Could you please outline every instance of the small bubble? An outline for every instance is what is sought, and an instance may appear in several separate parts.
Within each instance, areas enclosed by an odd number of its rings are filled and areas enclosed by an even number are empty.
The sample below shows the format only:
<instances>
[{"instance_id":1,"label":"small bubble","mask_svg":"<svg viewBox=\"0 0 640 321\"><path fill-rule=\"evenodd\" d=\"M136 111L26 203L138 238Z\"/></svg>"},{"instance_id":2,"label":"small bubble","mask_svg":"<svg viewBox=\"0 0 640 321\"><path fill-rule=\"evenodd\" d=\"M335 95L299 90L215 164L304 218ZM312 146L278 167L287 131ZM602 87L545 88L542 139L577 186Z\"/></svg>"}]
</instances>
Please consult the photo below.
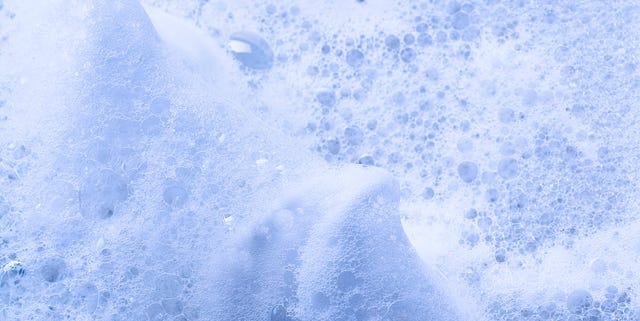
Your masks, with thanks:
<instances>
[{"instance_id":1,"label":"small bubble","mask_svg":"<svg viewBox=\"0 0 640 321\"><path fill-rule=\"evenodd\" d=\"M397 50L400 46L400 39L396 36L394 35L390 35L386 37L384 42L385 42L386 47L391 50Z\"/></svg>"},{"instance_id":2,"label":"small bubble","mask_svg":"<svg viewBox=\"0 0 640 321\"><path fill-rule=\"evenodd\" d=\"M567 307L569 311L575 314L580 314L586 312L591 306L593 302L593 298L589 292L583 289L579 289L572 292L567 298Z\"/></svg>"},{"instance_id":3,"label":"small bubble","mask_svg":"<svg viewBox=\"0 0 640 321\"><path fill-rule=\"evenodd\" d=\"M464 161L458 165L457 170L459 176L463 181L467 183L471 183L477 176L478 172L478 168L476 164L472 162L468 161Z\"/></svg>"},{"instance_id":4,"label":"small bubble","mask_svg":"<svg viewBox=\"0 0 640 321\"><path fill-rule=\"evenodd\" d=\"M354 49L353 49L348 52L347 51L346 58L347 64L354 68L358 67L362 65L364 61L364 54L358 50Z\"/></svg>"},{"instance_id":5,"label":"small bubble","mask_svg":"<svg viewBox=\"0 0 640 321\"><path fill-rule=\"evenodd\" d=\"M263 38L256 34L244 31L240 32L237 32L231 35L229 45L231 51L236 59L240 61L246 67L254 69L269 69L273 65L274 55L268 43Z\"/></svg>"},{"instance_id":6,"label":"small bubble","mask_svg":"<svg viewBox=\"0 0 640 321\"><path fill-rule=\"evenodd\" d=\"M66 264L64 260L58 257L48 258L50 259L45 260L40 270L40 274L45 281L52 283L57 281L63 278L63 275L66 268Z\"/></svg>"}]
</instances>

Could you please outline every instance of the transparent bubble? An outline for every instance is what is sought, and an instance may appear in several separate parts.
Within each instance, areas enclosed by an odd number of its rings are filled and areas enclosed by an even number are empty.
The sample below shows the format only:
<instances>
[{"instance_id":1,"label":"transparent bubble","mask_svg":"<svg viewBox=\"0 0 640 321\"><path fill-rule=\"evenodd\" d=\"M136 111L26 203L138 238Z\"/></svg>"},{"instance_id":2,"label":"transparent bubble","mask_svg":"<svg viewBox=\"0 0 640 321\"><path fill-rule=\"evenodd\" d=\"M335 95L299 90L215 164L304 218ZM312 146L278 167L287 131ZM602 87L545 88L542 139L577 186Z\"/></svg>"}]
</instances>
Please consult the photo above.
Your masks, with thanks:
<instances>
[{"instance_id":1,"label":"transparent bubble","mask_svg":"<svg viewBox=\"0 0 640 321\"><path fill-rule=\"evenodd\" d=\"M468 27L470 23L469 18L467 14L462 12L458 12L453 15L452 20L452 27L457 30L462 30Z\"/></svg>"},{"instance_id":2,"label":"transparent bubble","mask_svg":"<svg viewBox=\"0 0 640 321\"><path fill-rule=\"evenodd\" d=\"M180 208L184 206L188 199L189 195L188 191L181 186L176 182L169 182L165 188L163 192L163 199L166 204L174 208Z\"/></svg>"},{"instance_id":3,"label":"transparent bubble","mask_svg":"<svg viewBox=\"0 0 640 321\"><path fill-rule=\"evenodd\" d=\"M356 287L357 283L357 280L353 272L349 271L343 271L338 275L337 280L337 288L341 291L345 291L343 292L349 291Z\"/></svg>"},{"instance_id":4,"label":"transparent bubble","mask_svg":"<svg viewBox=\"0 0 640 321\"><path fill-rule=\"evenodd\" d=\"M567 298L566 304L569 311L576 314L580 314L586 312L591 306L593 302L592 295L587 291L583 289L579 289L572 292Z\"/></svg>"},{"instance_id":5,"label":"transparent bubble","mask_svg":"<svg viewBox=\"0 0 640 321\"><path fill-rule=\"evenodd\" d=\"M403 40L406 45L410 45L414 44L415 40L415 38L412 34L408 33L410 34L405 34L405 37L404 35Z\"/></svg>"},{"instance_id":6,"label":"transparent bubble","mask_svg":"<svg viewBox=\"0 0 640 321\"><path fill-rule=\"evenodd\" d=\"M361 129L357 126L353 125L354 126L350 126L345 129L344 134L346 141L351 145L355 146L359 145L363 142L364 138L364 135Z\"/></svg>"},{"instance_id":7,"label":"transparent bubble","mask_svg":"<svg viewBox=\"0 0 640 321\"><path fill-rule=\"evenodd\" d=\"M126 200L129 194L127 183L121 176L109 170L103 170L87 178L84 185L80 191L80 210L84 217L91 218L98 218L105 219L114 215L117 205Z\"/></svg>"},{"instance_id":8,"label":"transparent bubble","mask_svg":"<svg viewBox=\"0 0 640 321\"><path fill-rule=\"evenodd\" d=\"M422 194L422 197L427 200L429 200L433 198L434 196L434 190L432 188L426 187L428 188L425 188Z\"/></svg>"},{"instance_id":9,"label":"transparent bubble","mask_svg":"<svg viewBox=\"0 0 640 321\"><path fill-rule=\"evenodd\" d=\"M270 317L269 321L289 321L289 319L287 316L287 312L284 306L282 305L278 305L271 310Z\"/></svg>"},{"instance_id":10,"label":"transparent bubble","mask_svg":"<svg viewBox=\"0 0 640 321\"><path fill-rule=\"evenodd\" d=\"M463 181L467 183L471 183L476 178L478 173L478 169L477 165L473 162L468 161L464 161L458 165L457 170L459 176Z\"/></svg>"},{"instance_id":11,"label":"transparent bubble","mask_svg":"<svg viewBox=\"0 0 640 321\"><path fill-rule=\"evenodd\" d=\"M163 299L161 302L163 308L166 313L174 316L179 314L182 313L183 307L183 302L177 299Z\"/></svg>"},{"instance_id":12,"label":"transparent bubble","mask_svg":"<svg viewBox=\"0 0 640 321\"><path fill-rule=\"evenodd\" d=\"M320 104L324 106L331 107L335 105L336 101L336 97L334 92L330 91L321 91L316 94L316 99Z\"/></svg>"},{"instance_id":13,"label":"transparent bubble","mask_svg":"<svg viewBox=\"0 0 640 321\"><path fill-rule=\"evenodd\" d=\"M235 58L245 66L252 69L269 69L273 65L274 55L268 43L263 38L256 34L249 32L243 31L232 34L230 38L229 47Z\"/></svg>"},{"instance_id":14,"label":"transparent bubble","mask_svg":"<svg viewBox=\"0 0 640 321\"><path fill-rule=\"evenodd\" d=\"M374 159L372 156L368 155L363 155L358 159L358 163L363 165L372 166L374 165Z\"/></svg>"},{"instance_id":15,"label":"transparent bubble","mask_svg":"<svg viewBox=\"0 0 640 321\"><path fill-rule=\"evenodd\" d=\"M473 209L471 209L465 213L465 218L470 219L475 219L478 215L478 214L477 210L472 208Z\"/></svg>"},{"instance_id":16,"label":"transparent bubble","mask_svg":"<svg viewBox=\"0 0 640 321\"><path fill-rule=\"evenodd\" d=\"M328 296L321 292L316 292L312 297L311 303L314 310L323 311L329 308L330 302L330 300Z\"/></svg>"},{"instance_id":17,"label":"transparent bubble","mask_svg":"<svg viewBox=\"0 0 640 321\"><path fill-rule=\"evenodd\" d=\"M175 298L179 295L182 290L183 285L181 280L178 276L170 274L162 274L156 279L155 286L157 293L163 298Z\"/></svg>"},{"instance_id":18,"label":"transparent bubble","mask_svg":"<svg viewBox=\"0 0 640 321\"><path fill-rule=\"evenodd\" d=\"M518 176L518 164L516 160L512 158L504 158L499 162L498 167L498 173L502 178L506 179L510 179L515 177Z\"/></svg>"},{"instance_id":19,"label":"transparent bubble","mask_svg":"<svg viewBox=\"0 0 640 321\"><path fill-rule=\"evenodd\" d=\"M390 35L386 37L384 41L387 48L391 50L395 50L399 49L400 45L400 40L397 36L393 35Z\"/></svg>"},{"instance_id":20,"label":"transparent bubble","mask_svg":"<svg viewBox=\"0 0 640 321\"><path fill-rule=\"evenodd\" d=\"M332 154L337 155L340 151L340 142L336 139L331 139L326 142L326 146L328 151Z\"/></svg>"},{"instance_id":21,"label":"transparent bubble","mask_svg":"<svg viewBox=\"0 0 640 321\"><path fill-rule=\"evenodd\" d=\"M512 109L508 108L501 108L498 114L499 118L499 120L503 123L507 124L512 122L515 121L515 113Z\"/></svg>"},{"instance_id":22,"label":"transparent bubble","mask_svg":"<svg viewBox=\"0 0 640 321\"><path fill-rule=\"evenodd\" d=\"M412 62L415 59L416 55L415 51L411 48L404 48L400 53L401 60L406 63Z\"/></svg>"},{"instance_id":23,"label":"transparent bubble","mask_svg":"<svg viewBox=\"0 0 640 321\"><path fill-rule=\"evenodd\" d=\"M45 260L42 265L40 269L40 274L42 278L46 281L51 283L56 282L62 279L64 275L66 268L66 262L62 258L58 257L53 257Z\"/></svg>"},{"instance_id":24,"label":"transparent bubble","mask_svg":"<svg viewBox=\"0 0 640 321\"><path fill-rule=\"evenodd\" d=\"M431 35L424 33L422 34L420 34L417 39L417 44L421 46L428 46L433 44L433 40Z\"/></svg>"},{"instance_id":25,"label":"transparent bubble","mask_svg":"<svg viewBox=\"0 0 640 321\"><path fill-rule=\"evenodd\" d=\"M346 60L348 65L352 67L358 67L362 65L364 61L364 55L361 51L355 49L349 50L346 55Z\"/></svg>"}]
</instances>

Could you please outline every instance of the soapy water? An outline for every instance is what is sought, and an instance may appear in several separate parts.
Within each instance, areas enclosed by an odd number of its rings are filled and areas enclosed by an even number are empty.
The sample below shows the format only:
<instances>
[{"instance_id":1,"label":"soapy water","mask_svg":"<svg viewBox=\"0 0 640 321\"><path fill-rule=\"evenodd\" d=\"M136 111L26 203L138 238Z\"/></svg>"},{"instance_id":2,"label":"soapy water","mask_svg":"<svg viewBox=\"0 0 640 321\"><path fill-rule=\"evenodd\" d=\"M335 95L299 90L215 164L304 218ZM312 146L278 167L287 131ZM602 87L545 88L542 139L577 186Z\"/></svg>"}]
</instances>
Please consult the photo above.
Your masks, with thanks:
<instances>
[{"instance_id":1,"label":"soapy water","mask_svg":"<svg viewBox=\"0 0 640 321\"><path fill-rule=\"evenodd\" d=\"M638 320L638 227L636 210L638 65L640 7L627 3L399 1L371 1L258 3L211 1L72 1L0 3L0 110L2 137L0 148L0 238L0 319L21 320Z\"/></svg>"}]
</instances>

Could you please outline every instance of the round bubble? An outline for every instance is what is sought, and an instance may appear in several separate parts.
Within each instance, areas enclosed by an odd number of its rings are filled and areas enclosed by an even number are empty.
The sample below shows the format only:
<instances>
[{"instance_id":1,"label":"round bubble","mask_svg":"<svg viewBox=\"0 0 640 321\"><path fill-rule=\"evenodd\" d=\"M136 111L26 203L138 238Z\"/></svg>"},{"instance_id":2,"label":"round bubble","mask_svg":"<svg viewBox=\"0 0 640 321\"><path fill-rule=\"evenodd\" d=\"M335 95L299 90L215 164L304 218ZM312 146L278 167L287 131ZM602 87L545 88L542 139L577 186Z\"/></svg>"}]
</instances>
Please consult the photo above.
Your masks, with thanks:
<instances>
[{"instance_id":1,"label":"round bubble","mask_svg":"<svg viewBox=\"0 0 640 321\"><path fill-rule=\"evenodd\" d=\"M336 97L334 92L330 91L321 91L316 94L316 99L320 104L324 106L331 107L335 105L336 101Z\"/></svg>"},{"instance_id":2,"label":"round bubble","mask_svg":"<svg viewBox=\"0 0 640 321\"><path fill-rule=\"evenodd\" d=\"M385 42L386 47L391 50L395 50L399 48L400 46L400 40L397 36L393 35L390 35L386 37L384 42Z\"/></svg>"},{"instance_id":3,"label":"round bubble","mask_svg":"<svg viewBox=\"0 0 640 321\"><path fill-rule=\"evenodd\" d=\"M415 51L411 48L404 48L400 53L401 60L406 63L412 62L415 59L416 55Z\"/></svg>"},{"instance_id":4,"label":"round bubble","mask_svg":"<svg viewBox=\"0 0 640 321\"><path fill-rule=\"evenodd\" d=\"M245 66L252 69L269 69L273 65L274 55L268 43L263 38L256 34L249 32L243 31L232 34L230 38L229 47L235 58Z\"/></svg>"},{"instance_id":5,"label":"round bubble","mask_svg":"<svg viewBox=\"0 0 640 321\"><path fill-rule=\"evenodd\" d=\"M346 57L347 64L351 66L352 67L358 67L363 64L364 60L364 54L358 50L354 49L347 52Z\"/></svg>"},{"instance_id":6,"label":"round bubble","mask_svg":"<svg viewBox=\"0 0 640 321\"><path fill-rule=\"evenodd\" d=\"M516 160L512 158L504 158L499 162L498 167L498 173L502 178L506 179L510 179L516 177L518 174L518 164Z\"/></svg>"},{"instance_id":7,"label":"round bubble","mask_svg":"<svg viewBox=\"0 0 640 321\"><path fill-rule=\"evenodd\" d=\"M567 298L567 307L569 311L576 314L580 314L585 312L592 305L593 301L592 295L587 291L583 289L579 289L572 292Z\"/></svg>"},{"instance_id":8,"label":"round bubble","mask_svg":"<svg viewBox=\"0 0 640 321\"><path fill-rule=\"evenodd\" d=\"M452 25L454 29L458 30L462 30L468 27L470 23L469 18L467 14L462 12L458 12L453 15L452 20Z\"/></svg>"},{"instance_id":9,"label":"round bubble","mask_svg":"<svg viewBox=\"0 0 640 321\"><path fill-rule=\"evenodd\" d=\"M64 272L66 268L66 263L62 258L56 257L46 259L40 269L40 274L43 279L48 282L52 283L61 280L63 277Z\"/></svg>"},{"instance_id":10,"label":"round bubble","mask_svg":"<svg viewBox=\"0 0 640 321\"><path fill-rule=\"evenodd\" d=\"M457 171L460 177L463 181L467 183L471 183L476 178L478 173L478 169L477 165L473 162L467 161L463 161L465 162L460 163L457 168Z\"/></svg>"}]
</instances>

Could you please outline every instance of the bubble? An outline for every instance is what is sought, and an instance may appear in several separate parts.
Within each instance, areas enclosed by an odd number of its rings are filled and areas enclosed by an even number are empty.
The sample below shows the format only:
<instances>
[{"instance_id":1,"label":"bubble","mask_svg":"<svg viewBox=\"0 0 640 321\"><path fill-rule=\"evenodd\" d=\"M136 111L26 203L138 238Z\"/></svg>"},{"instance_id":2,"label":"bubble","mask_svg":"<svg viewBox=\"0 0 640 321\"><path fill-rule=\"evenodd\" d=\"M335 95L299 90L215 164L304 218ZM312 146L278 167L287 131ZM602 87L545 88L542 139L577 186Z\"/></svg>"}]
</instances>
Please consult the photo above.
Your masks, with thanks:
<instances>
[{"instance_id":1,"label":"bubble","mask_svg":"<svg viewBox=\"0 0 640 321\"><path fill-rule=\"evenodd\" d=\"M183 302L177 299L163 299L161 302L163 308L166 313L173 316L177 315L181 313L183 309Z\"/></svg>"},{"instance_id":2,"label":"bubble","mask_svg":"<svg viewBox=\"0 0 640 321\"><path fill-rule=\"evenodd\" d=\"M471 140L467 139L461 139L457 144L457 148L460 152L465 153L471 151L473 148L473 143Z\"/></svg>"},{"instance_id":3,"label":"bubble","mask_svg":"<svg viewBox=\"0 0 640 321\"><path fill-rule=\"evenodd\" d=\"M425 34L420 34L417 38L417 44L421 46L428 46L433 44L433 40L431 35L424 33Z\"/></svg>"},{"instance_id":4,"label":"bubble","mask_svg":"<svg viewBox=\"0 0 640 321\"><path fill-rule=\"evenodd\" d=\"M156 279L155 286L157 293L163 298L174 298L178 296L182 290L182 283L179 277L175 275L167 274L163 274Z\"/></svg>"},{"instance_id":5,"label":"bubble","mask_svg":"<svg viewBox=\"0 0 640 321\"><path fill-rule=\"evenodd\" d=\"M326 146L328 151L332 154L337 155L340 151L340 142L336 139L331 139L326 142Z\"/></svg>"},{"instance_id":6,"label":"bubble","mask_svg":"<svg viewBox=\"0 0 640 321\"><path fill-rule=\"evenodd\" d=\"M157 303L153 303L147 307L145 312L146 312L148 319L149 320L154 321L158 320L163 320L164 318L164 312L162 307L161 304Z\"/></svg>"},{"instance_id":7,"label":"bubble","mask_svg":"<svg viewBox=\"0 0 640 321\"><path fill-rule=\"evenodd\" d=\"M46 281L51 283L56 282L62 279L66 268L66 262L61 258L57 257L53 257L45 260L40 270L40 274L42 278Z\"/></svg>"},{"instance_id":8,"label":"bubble","mask_svg":"<svg viewBox=\"0 0 640 321\"><path fill-rule=\"evenodd\" d=\"M91 283L86 283L80 287L78 291L78 295L80 299L83 303L87 312L90 314L94 313L98 305L100 297L99 291L95 285Z\"/></svg>"},{"instance_id":9,"label":"bubble","mask_svg":"<svg viewBox=\"0 0 640 321\"><path fill-rule=\"evenodd\" d=\"M368 155L363 155L358 159L358 163L363 165L372 166L374 165L374 159L372 156Z\"/></svg>"},{"instance_id":10,"label":"bubble","mask_svg":"<svg viewBox=\"0 0 640 321\"><path fill-rule=\"evenodd\" d=\"M0 287L9 282L9 279L14 279L19 277L23 277L26 273L26 269L21 262L13 260L9 262L3 266L0 275ZM19 281L14 280L15 283Z\"/></svg>"},{"instance_id":11,"label":"bubble","mask_svg":"<svg viewBox=\"0 0 640 321\"><path fill-rule=\"evenodd\" d=\"M454 29L458 30L462 30L468 27L470 23L469 18L467 14L462 12L458 12L453 15L452 20L452 25Z\"/></svg>"},{"instance_id":12,"label":"bubble","mask_svg":"<svg viewBox=\"0 0 640 321\"><path fill-rule=\"evenodd\" d=\"M363 64L364 60L364 54L358 50L355 49L349 50L346 55L346 60L348 65L352 67L358 67Z\"/></svg>"},{"instance_id":13,"label":"bubble","mask_svg":"<svg viewBox=\"0 0 640 321\"><path fill-rule=\"evenodd\" d=\"M405 34L405 36L403 38L404 43L407 45L411 45L415 42L415 38L412 34L408 33L409 34Z\"/></svg>"},{"instance_id":14,"label":"bubble","mask_svg":"<svg viewBox=\"0 0 640 321\"><path fill-rule=\"evenodd\" d=\"M569 311L575 314L580 314L586 312L591 306L593 302L593 298L589 292L583 289L579 289L572 292L567 298L567 307Z\"/></svg>"},{"instance_id":15,"label":"bubble","mask_svg":"<svg viewBox=\"0 0 640 321\"><path fill-rule=\"evenodd\" d=\"M496 262L501 263L502 263L506 261L506 251L503 249L498 249L495 253L495 258Z\"/></svg>"},{"instance_id":16,"label":"bubble","mask_svg":"<svg viewBox=\"0 0 640 321\"><path fill-rule=\"evenodd\" d=\"M322 91L317 93L316 98L316 99L320 104L324 106L331 107L335 105L336 101L336 97L334 92L330 91Z\"/></svg>"},{"instance_id":17,"label":"bubble","mask_svg":"<svg viewBox=\"0 0 640 321\"><path fill-rule=\"evenodd\" d=\"M359 127L354 125L355 126L350 126L345 129L344 134L345 138L350 145L354 145L355 146L359 145L363 142L364 138L364 135L362 131Z\"/></svg>"},{"instance_id":18,"label":"bubble","mask_svg":"<svg viewBox=\"0 0 640 321\"><path fill-rule=\"evenodd\" d=\"M267 69L271 68L274 59L274 55L268 43L263 38L256 34L249 32L241 31L243 32L237 32L231 35L229 45L231 51L236 59L240 61L246 67L254 69Z\"/></svg>"},{"instance_id":19,"label":"bubble","mask_svg":"<svg viewBox=\"0 0 640 321\"><path fill-rule=\"evenodd\" d=\"M416 55L415 51L411 48L404 48L400 53L401 60L406 63L412 62L415 59Z\"/></svg>"},{"instance_id":20,"label":"bubble","mask_svg":"<svg viewBox=\"0 0 640 321\"><path fill-rule=\"evenodd\" d=\"M422 196L425 200L429 200L433 198L434 196L434 190L432 188L426 187L428 188L425 188L422 194Z\"/></svg>"},{"instance_id":21,"label":"bubble","mask_svg":"<svg viewBox=\"0 0 640 321\"><path fill-rule=\"evenodd\" d=\"M287 316L287 312L284 306L282 305L278 305L271 310L270 317L270 321L289 321L289 319Z\"/></svg>"},{"instance_id":22,"label":"bubble","mask_svg":"<svg viewBox=\"0 0 640 321\"><path fill-rule=\"evenodd\" d=\"M500 122L507 124L512 122L515 121L515 113L512 109L508 108L501 108L498 114Z\"/></svg>"},{"instance_id":23,"label":"bubble","mask_svg":"<svg viewBox=\"0 0 640 321\"><path fill-rule=\"evenodd\" d=\"M318 292L313 295L311 304L314 309L319 311L323 311L327 309L328 308L330 304L330 300L328 296L321 292Z\"/></svg>"},{"instance_id":24,"label":"bubble","mask_svg":"<svg viewBox=\"0 0 640 321\"><path fill-rule=\"evenodd\" d=\"M497 201L499 196L499 194L497 190L493 188L486 190L486 192L485 197L487 201L492 203Z\"/></svg>"},{"instance_id":25,"label":"bubble","mask_svg":"<svg viewBox=\"0 0 640 321\"><path fill-rule=\"evenodd\" d=\"M165 187L163 194L163 199L166 204L174 208L180 208L187 202L189 194L184 188L180 186L175 182L171 182L169 186Z\"/></svg>"},{"instance_id":26,"label":"bubble","mask_svg":"<svg viewBox=\"0 0 640 321\"><path fill-rule=\"evenodd\" d=\"M463 161L465 162L460 163L457 168L457 171L460 177L463 181L467 183L471 183L476 178L478 173L478 169L477 165L473 162L467 161Z\"/></svg>"},{"instance_id":27,"label":"bubble","mask_svg":"<svg viewBox=\"0 0 640 321\"><path fill-rule=\"evenodd\" d=\"M407 300L398 300L391 304L388 309L387 313L386 320L393 321L416 320L419 313L419 309L420 303Z\"/></svg>"},{"instance_id":28,"label":"bubble","mask_svg":"<svg viewBox=\"0 0 640 321\"><path fill-rule=\"evenodd\" d=\"M471 209L465 213L465 218L470 219L474 219L476 218L478 214L477 210L472 208L473 209Z\"/></svg>"},{"instance_id":29,"label":"bubble","mask_svg":"<svg viewBox=\"0 0 640 321\"><path fill-rule=\"evenodd\" d=\"M397 50L400 46L400 40L397 36L393 35L390 35L386 37L384 41L387 48L391 50Z\"/></svg>"},{"instance_id":30,"label":"bubble","mask_svg":"<svg viewBox=\"0 0 640 321\"><path fill-rule=\"evenodd\" d=\"M109 170L102 170L94 175L89 177L80 191L80 210L84 217L91 218L98 218L105 219L114 215L117 204L126 200L129 193L126 181L119 175Z\"/></svg>"},{"instance_id":31,"label":"bubble","mask_svg":"<svg viewBox=\"0 0 640 321\"><path fill-rule=\"evenodd\" d=\"M518 164L516 160L512 158L504 158L499 162L498 167L498 174L504 179L510 179L516 177L518 174Z\"/></svg>"},{"instance_id":32,"label":"bubble","mask_svg":"<svg viewBox=\"0 0 640 321\"><path fill-rule=\"evenodd\" d=\"M338 275L337 280L337 288L341 291L345 292L351 290L356 287L357 283L357 280L353 272L349 271L343 271Z\"/></svg>"}]
</instances>

